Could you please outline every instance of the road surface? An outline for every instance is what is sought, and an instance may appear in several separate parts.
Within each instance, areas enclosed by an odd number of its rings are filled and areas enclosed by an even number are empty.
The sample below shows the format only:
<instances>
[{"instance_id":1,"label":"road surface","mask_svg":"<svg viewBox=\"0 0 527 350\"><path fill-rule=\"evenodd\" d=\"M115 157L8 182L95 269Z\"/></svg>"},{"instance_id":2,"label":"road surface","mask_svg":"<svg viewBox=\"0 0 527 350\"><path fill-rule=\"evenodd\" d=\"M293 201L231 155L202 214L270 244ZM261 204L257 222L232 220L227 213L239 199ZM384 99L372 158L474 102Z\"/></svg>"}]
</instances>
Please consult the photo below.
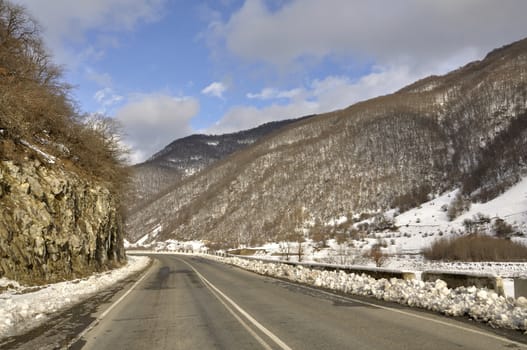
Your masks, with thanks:
<instances>
[{"instance_id":1,"label":"road surface","mask_svg":"<svg viewBox=\"0 0 527 350\"><path fill-rule=\"evenodd\" d=\"M482 326L392 304L376 304L372 300L338 296L329 293L254 274L234 267L199 257L171 255L156 255L153 266L119 303L113 304L111 310L106 312L96 326L82 336L71 348L76 349L313 349L438 349L442 350L453 349L527 349L519 336L520 342L506 339Z\"/></svg>"}]
</instances>

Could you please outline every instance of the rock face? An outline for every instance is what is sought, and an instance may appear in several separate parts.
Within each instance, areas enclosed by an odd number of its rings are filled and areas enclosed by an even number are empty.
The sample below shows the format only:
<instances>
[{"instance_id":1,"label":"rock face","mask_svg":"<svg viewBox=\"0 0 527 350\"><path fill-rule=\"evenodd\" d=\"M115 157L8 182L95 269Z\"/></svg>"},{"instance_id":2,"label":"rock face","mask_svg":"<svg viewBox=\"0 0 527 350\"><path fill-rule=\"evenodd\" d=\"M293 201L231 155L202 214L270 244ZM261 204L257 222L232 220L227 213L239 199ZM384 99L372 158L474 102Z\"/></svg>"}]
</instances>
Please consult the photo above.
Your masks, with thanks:
<instances>
[{"instance_id":1,"label":"rock face","mask_svg":"<svg viewBox=\"0 0 527 350\"><path fill-rule=\"evenodd\" d=\"M103 186L55 164L44 164L37 160L26 160L21 162L0 161L0 277L5 277L29 284L36 284L74 278L121 264L126 260L123 245L121 217L114 199L109 190Z\"/></svg>"}]
</instances>

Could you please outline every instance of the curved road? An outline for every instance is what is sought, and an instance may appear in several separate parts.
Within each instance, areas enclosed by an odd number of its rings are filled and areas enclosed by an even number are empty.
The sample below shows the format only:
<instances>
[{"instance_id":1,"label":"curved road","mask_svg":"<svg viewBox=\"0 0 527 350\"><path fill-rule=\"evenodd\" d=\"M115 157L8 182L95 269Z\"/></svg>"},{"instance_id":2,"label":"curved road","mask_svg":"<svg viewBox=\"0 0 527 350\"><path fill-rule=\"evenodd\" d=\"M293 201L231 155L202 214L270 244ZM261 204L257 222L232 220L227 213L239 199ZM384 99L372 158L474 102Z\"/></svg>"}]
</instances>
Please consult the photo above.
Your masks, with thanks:
<instances>
[{"instance_id":1,"label":"curved road","mask_svg":"<svg viewBox=\"0 0 527 350\"><path fill-rule=\"evenodd\" d=\"M170 255L154 255L156 261L144 277L130 290L129 294L104 315L97 325L73 345L74 349L315 349L481 349L527 349L526 345L499 336L480 326L409 308L384 304L375 305L373 301L351 297L343 297L251 273L234 267L198 257Z\"/></svg>"}]
</instances>

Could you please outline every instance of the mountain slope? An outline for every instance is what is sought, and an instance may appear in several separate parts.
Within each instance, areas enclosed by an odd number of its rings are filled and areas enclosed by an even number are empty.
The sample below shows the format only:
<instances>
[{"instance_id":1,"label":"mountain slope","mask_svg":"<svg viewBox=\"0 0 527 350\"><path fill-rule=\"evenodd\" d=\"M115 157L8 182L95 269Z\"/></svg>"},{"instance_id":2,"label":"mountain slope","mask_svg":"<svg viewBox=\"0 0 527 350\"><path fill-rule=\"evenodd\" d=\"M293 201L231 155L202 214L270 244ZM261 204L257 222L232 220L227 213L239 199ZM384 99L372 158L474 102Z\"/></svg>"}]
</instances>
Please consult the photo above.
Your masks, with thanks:
<instances>
[{"instance_id":1,"label":"mountain slope","mask_svg":"<svg viewBox=\"0 0 527 350\"><path fill-rule=\"evenodd\" d=\"M267 123L255 128L234 133L219 135L208 135L198 134L175 140L145 162L134 166L132 172L132 184L129 192L131 197L128 203L128 209L131 214L177 184L183 179L200 171L231 154L252 144L265 135L272 133L287 125L311 116L301 118Z\"/></svg>"},{"instance_id":2,"label":"mountain slope","mask_svg":"<svg viewBox=\"0 0 527 350\"><path fill-rule=\"evenodd\" d=\"M489 199L516 182L525 168L527 139L527 39L491 52L484 60L471 63L444 76L423 79L393 94L358 103L348 108L294 123L217 163L198 174L183 181L170 192L148 205L128 220L129 240L133 241L157 227L162 227L158 239L206 239L231 245L246 244L278 239L318 221L327 222L333 218L378 212L394 207L410 208L428 200L428 196L462 185L466 194L476 199Z\"/></svg>"}]
</instances>

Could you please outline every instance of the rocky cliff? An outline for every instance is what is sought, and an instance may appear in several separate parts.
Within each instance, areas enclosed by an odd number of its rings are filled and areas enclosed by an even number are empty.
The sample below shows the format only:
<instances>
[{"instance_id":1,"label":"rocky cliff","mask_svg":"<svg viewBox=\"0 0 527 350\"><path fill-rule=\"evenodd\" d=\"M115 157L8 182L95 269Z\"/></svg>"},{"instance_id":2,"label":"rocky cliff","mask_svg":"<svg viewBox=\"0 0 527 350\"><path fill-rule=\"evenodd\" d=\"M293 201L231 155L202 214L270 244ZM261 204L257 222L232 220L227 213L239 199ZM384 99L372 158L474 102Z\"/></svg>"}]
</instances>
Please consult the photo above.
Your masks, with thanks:
<instances>
[{"instance_id":1,"label":"rocky cliff","mask_svg":"<svg viewBox=\"0 0 527 350\"><path fill-rule=\"evenodd\" d=\"M74 278L121 264L125 261L122 232L121 218L112 195L103 185L84 178L56 164L49 164L36 159L27 159L22 161L0 161L0 277L5 277L30 284L36 284Z\"/></svg>"},{"instance_id":2,"label":"rocky cliff","mask_svg":"<svg viewBox=\"0 0 527 350\"><path fill-rule=\"evenodd\" d=\"M6 277L30 284L55 281L84 275L119 264L125 260L120 214L117 210L122 186L126 179L123 151L116 137L118 128L114 120L101 115L91 116L79 113L70 95L70 85L63 81L62 70L51 61L52 54L47 52L39 30L40 26L26 12L24 8L6 1L0 1L0 220L0 277Z\"/></svg>"}]
</instances>

